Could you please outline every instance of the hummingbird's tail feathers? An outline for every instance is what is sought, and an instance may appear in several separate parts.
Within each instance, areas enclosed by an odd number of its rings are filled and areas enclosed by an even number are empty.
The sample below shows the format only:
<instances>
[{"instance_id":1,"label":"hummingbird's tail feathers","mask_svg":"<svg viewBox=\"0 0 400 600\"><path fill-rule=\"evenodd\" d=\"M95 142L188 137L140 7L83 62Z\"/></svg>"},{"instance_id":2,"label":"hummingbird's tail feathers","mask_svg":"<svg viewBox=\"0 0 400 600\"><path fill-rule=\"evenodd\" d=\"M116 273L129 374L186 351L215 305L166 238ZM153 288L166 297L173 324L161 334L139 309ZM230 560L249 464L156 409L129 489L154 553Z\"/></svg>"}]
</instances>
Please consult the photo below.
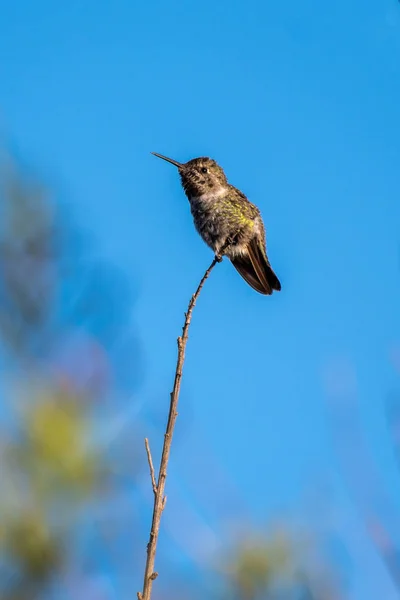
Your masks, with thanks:
<instances>
[{"instance_id":1,"label":"hummingbird's tail feathers","mask_svg":"<svg viewBox=\"0 0 400 600\"><path fill-rule=\"evenodd\" d=\"M270 265L264 250L260 245L257 238L253 238L247 248L248 254L235 257L232 262L235 267L248 284L260 293L267 295L271 295L274 290L281 291L281 285L279 280L272 269Z\"/></svg>"},{"instance_id":2,"label":"hummingbird's tail feathers","mask_svg":"<svg viewBox=\"0 0 400 600\"><path fill-rule=\"evenodd\" d=\"M248 255L239 255L234 258L230 259L232 263L235 268L243 278L250 286L258 292L265 295L269 295L273 292L270 287L266 287L261 283L253 266Z\"/></svg>"}]
</instances>

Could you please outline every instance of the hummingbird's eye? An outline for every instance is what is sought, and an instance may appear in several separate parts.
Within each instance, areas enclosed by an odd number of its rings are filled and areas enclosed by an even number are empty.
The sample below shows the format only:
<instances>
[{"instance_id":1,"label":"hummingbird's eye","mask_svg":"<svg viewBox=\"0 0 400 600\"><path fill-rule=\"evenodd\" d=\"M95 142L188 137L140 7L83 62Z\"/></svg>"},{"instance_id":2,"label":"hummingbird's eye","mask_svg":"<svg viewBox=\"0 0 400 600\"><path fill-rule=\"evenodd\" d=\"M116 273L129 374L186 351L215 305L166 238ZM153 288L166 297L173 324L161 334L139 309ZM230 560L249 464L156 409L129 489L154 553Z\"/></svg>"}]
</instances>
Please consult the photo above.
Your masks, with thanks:
<instances>
[{"instance_id":1,"label":"hummingbird's eye","mask_svg":"<svg viewBox=\"0 0 400 600\"><path fill-rule=\"evenodd\" d=\"M207 173L208 171L209 170L205 167L201 168L201 170L202 173Z\"/></svg>"}]
</instances>

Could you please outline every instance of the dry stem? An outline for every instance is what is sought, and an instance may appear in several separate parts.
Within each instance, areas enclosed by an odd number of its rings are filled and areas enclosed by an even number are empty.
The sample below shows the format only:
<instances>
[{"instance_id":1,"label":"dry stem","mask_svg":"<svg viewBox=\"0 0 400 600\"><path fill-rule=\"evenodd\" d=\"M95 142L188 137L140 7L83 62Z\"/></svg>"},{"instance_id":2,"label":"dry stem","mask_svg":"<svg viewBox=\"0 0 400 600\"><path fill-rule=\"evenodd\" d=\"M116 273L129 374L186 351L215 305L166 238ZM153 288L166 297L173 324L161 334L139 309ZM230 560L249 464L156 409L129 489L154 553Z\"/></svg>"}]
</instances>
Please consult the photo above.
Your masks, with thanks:
<instances>
[{"instance_id":1,"label":"dry stem","mask_svg":"<svg viewBox=\"0 0 400 600\"><path fill-rule=\"evenodd\" d=\"M165 435L157 483L156 483L153 464L149 446L147 438L145 444L154 494L154 501L152 522L149 540L147 547L147 557L144 576L143 591L137 594L139 600L150 600L153 582L159 574L154 571L155 558L160 525L161 517L166 501L166 497L164 493L167 472L167 468L175 423L177 415L177 410L186 346L188 338L188 332L191 321L193 309L203 286L216 264L221 261L221 257L216 256L205 273L189 303L181 336L177 338L178 348L178 352L174 383L170 398L170 405L167 425Z\"/></svg>"}]
</instances>

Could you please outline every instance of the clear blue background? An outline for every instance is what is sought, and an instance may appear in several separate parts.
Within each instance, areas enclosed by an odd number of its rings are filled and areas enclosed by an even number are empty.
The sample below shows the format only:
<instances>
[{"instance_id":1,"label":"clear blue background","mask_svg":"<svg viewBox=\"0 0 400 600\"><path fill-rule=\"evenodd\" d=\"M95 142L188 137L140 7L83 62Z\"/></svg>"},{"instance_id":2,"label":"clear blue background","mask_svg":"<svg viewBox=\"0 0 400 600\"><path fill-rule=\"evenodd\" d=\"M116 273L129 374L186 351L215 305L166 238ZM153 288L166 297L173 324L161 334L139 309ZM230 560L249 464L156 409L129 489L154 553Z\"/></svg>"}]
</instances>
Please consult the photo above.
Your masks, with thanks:
<instances>
[{"instance_id":1,"label":"clear blue background","mask_svg":"<svg viewBox=\"0 0 400 600\"><path fill-rule=\"evenodd\" d=\"M398 503L400 485L383 412L384 395L397 379L389 360L389 351L400 335L399 313L400 5L394 0L337 2L230 0L196 2L59 2L18 0L1 5L0 36L0 128L39 169L68 193L79 221L88 227L106 256L121 266L140 291L134 315L142 336L146 369L140 395L144 410L166 411L175 358L175 342L187 302L212 255L195 232L176 169L149 155L153 150L183 161L202 155L212 156L223 166L230 181L259 206L266 222L270 260L282 282L282 292L266 299L249 289L226 260L214 270L197 306L190 337L170 484L170 504L186 472L208 473L205 455L215 456L238 490L250 513L264 519L286 509L297 511L304 495L319 479L333 481L338 528L352 558L351 597L367 600L397 597L379 558L368 539L332 440L326 404L325 372L335 360L348 361L355 370L366 442L389 494ZM211 491L201 491L212 507Z\"/></svg>"}]
</instances>

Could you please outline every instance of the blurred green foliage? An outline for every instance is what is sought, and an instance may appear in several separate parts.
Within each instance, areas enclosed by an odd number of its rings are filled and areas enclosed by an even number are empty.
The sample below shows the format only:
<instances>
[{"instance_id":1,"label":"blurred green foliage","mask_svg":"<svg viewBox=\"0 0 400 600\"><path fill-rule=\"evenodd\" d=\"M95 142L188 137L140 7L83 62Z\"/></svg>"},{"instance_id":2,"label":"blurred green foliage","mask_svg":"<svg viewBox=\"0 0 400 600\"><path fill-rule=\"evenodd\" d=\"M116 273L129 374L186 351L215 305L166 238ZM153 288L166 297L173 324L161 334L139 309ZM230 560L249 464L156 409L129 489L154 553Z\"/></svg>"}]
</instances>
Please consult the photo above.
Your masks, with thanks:
<instances>
[{"instance_id":1,"label":"blurred green foliage","mask_svg":"<svg viewBox=\"0 0 400 600\"><path fill-rule=\"evenodd\" d=\"M70 537L81 506L90 502L106 480L107 470L105 458L88 444L90 437L90 403L86 402L85 393L74 386L73 373L69 373L69 384L56 379L43 356L46 341L50 349L56 332L50 322L57 307L57 284L59 280L61 235L55 217L55 210L46 192L22 173L10 159L0 164L0 196L2 208L2 222L0 236L0 331L4 363L7 367L2 391L5 416L0 432L2 445L0 500L0 568L0 597L12 600L42 598L47 585L68 559Z\"/></svg>"},{"instance_id":2,"label":"blurred green foliage","mask_svg":"<svg viewBox=\"0 0 400 600\"><path fill-rule=\"evenodd\" d=\"M28 405L23 407L19 427L13 440L6 445L3 458L4 466L0 496L0 512L3 517L0 527L0 540L3 558L15 562L14 567L21 576L14 581L14 595L6 584L7 598L19 598L22 588L41 590L39 583L45 584L63 564L68 549L67 542L81 503L88 502L107 476L103 456L88 450L86 441L88 431L83 403L61 390L45 388L36 398L31 396Z\"/></svg>"},{"instance_id":3,"label":"blurred green foliage","mask_svg":"<svg viewBox=\"0 0 400 600\"><path fill-rule=\"evenodd\" d=\"M285 574L291 565L293 558L293 552L289 540L282 534L275 534L270 537L264 536L251 537L242 540L238 547L228 566L228 571L235 594L239 599L250 600L257 598L259 594L264 592L274 585L277 579Z\"/></svg>"}]
</instances>

